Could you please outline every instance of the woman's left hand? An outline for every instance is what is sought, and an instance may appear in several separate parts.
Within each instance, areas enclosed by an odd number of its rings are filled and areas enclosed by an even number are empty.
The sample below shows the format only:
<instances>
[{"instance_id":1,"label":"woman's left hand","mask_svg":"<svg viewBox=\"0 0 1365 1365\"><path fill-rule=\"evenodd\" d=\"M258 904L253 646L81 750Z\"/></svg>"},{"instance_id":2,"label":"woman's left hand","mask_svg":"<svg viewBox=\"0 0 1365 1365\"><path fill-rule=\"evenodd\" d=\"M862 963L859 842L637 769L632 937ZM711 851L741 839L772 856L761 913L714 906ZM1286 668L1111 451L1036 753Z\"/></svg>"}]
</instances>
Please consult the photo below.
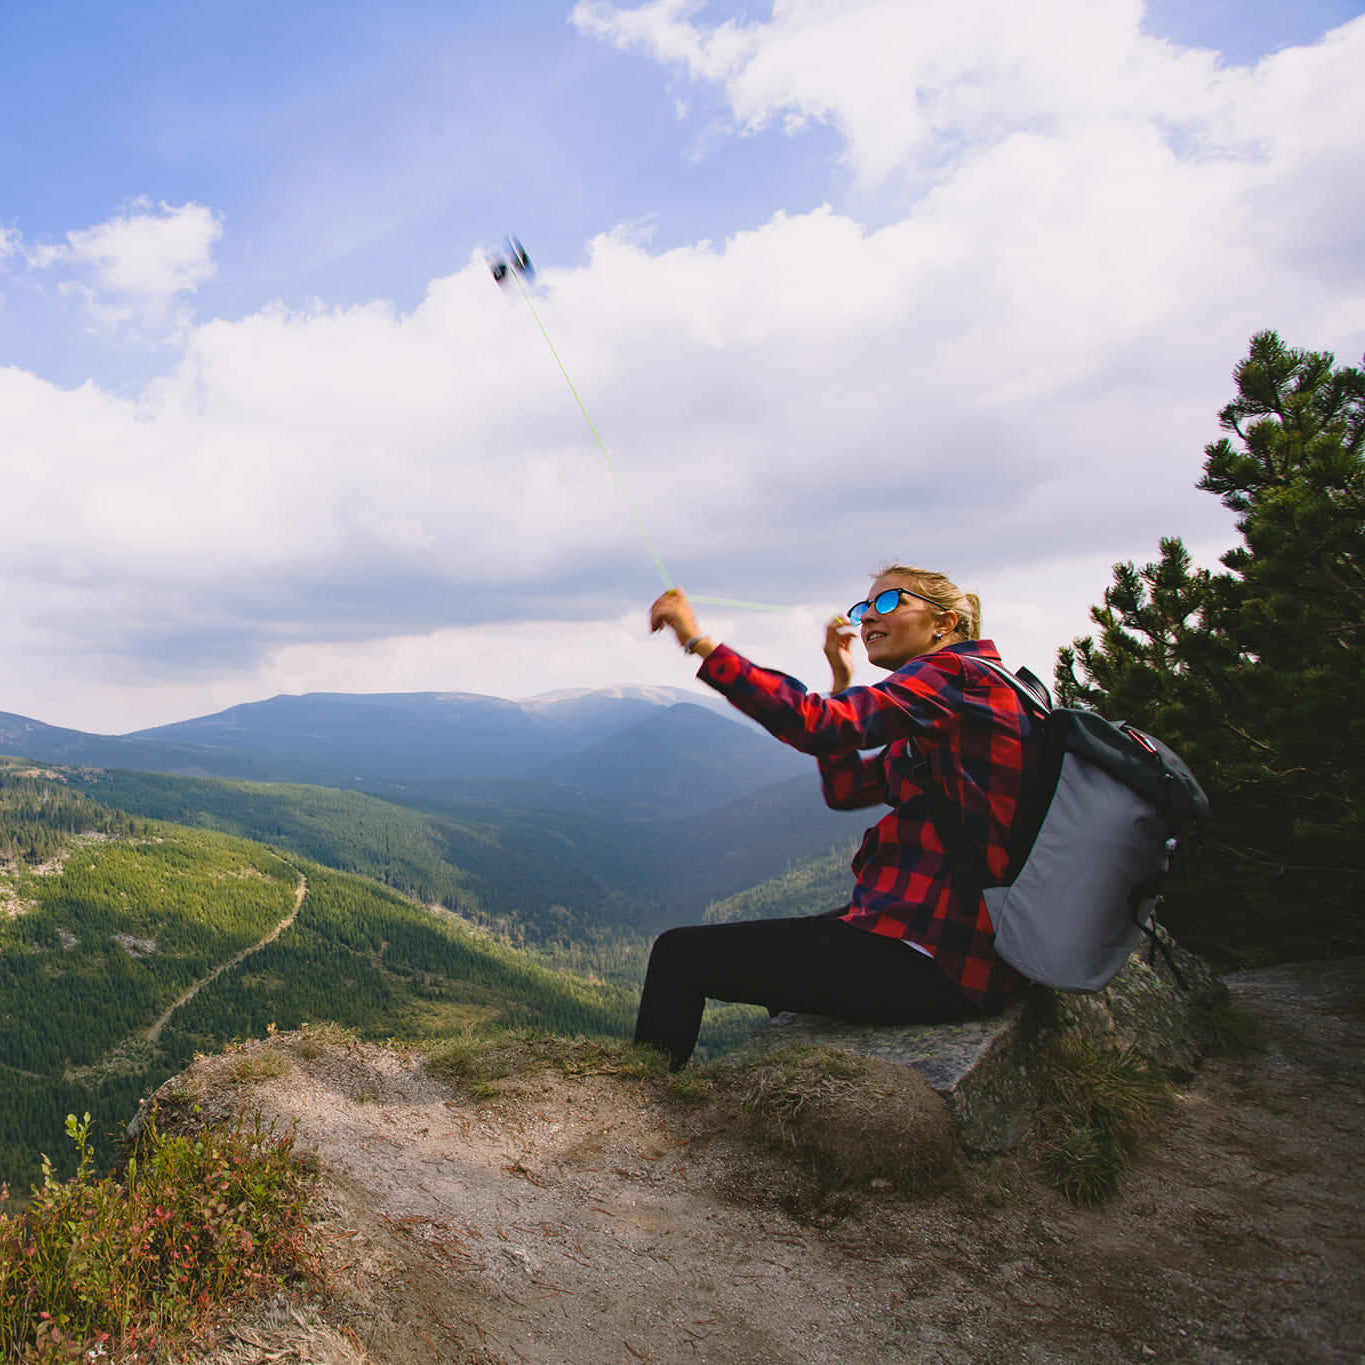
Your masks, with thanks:
<instances>
[{"instance_id":1,"label":"woman's left hand","mask_svg":"<svg viewBox=\"0 0 1365 1365\"><path fill-rule=\"evenodd\" d=\"M851 685L854 674L852 643L856 630L844 616L835 616L826 625L823 651L831 668L832 682L831 693L841 692Z\"/></svg>"},{"instance_id":2,"label":"woman's left hand","mask_svg":"<svg viewBox=\"0 0 1365 1365\"><path fill-rule=\"evenodd\" d=\"M680 645L686 646L687 642L701 634L694 614L685 593L681 589L673 588L661 595L651 606L649 619L652 634L666 627L673 630Z\"/></svg>"}]
</instances>

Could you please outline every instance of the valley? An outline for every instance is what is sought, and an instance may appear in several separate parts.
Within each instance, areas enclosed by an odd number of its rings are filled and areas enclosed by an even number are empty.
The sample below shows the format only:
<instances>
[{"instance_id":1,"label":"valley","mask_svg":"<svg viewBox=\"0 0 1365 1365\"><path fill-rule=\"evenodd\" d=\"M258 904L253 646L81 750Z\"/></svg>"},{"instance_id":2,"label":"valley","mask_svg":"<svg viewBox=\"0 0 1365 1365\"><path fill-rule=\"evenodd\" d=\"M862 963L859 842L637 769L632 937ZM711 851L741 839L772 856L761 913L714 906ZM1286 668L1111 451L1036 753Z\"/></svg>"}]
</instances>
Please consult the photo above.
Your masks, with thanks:
<instances>
[{"instance_id":1,"label":"valley","mask_svg":"<svg viewBox=\"0 0 1365 1365\"><path fill-rule=\"evenodd\" d=\"M0 1178L18 1195L34 1180L44 1151L62 1168L66 1114L95 1114L103 1155L144 1094L200 1054L278 1029L335 1023L360 1037L432 1044L464 1033L515 1030L607 1036L628 1034L649 942L662 927L699 918L777 875L774 912L801 913L806 861L814 857L822 886L847 865L850 817L825 810L812 775L790 777L792 755L749 728L690 704L606 697L587 709L577 696L579 750L561 741L557 774L581 777L581 784L476 775L428 776L408 766L404 747L349 748L335 766L361 769L344 788L66 763L47 749L0 761L0 1060L6 1081L0 1107ZM703 1033L703 1056L742 1040L762 1012L714 1004ZM250 763L292 771L268 750L299 748L304 739L239 731L236 744ZM753 745L779 752L775 779L752 789ZM164 747L156 761L174 767L186 753L184 728L174 728Z\"/></svg>"}]
</instances>

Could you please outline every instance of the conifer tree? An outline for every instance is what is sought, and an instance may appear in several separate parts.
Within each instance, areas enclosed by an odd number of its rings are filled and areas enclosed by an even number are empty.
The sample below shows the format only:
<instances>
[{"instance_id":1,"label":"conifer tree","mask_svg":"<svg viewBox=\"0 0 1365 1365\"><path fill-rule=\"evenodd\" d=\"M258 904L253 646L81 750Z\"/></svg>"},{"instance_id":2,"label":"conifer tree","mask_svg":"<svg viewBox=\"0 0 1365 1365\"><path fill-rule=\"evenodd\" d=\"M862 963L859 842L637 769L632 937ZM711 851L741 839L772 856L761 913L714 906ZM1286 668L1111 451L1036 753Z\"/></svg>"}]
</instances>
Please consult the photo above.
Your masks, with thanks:
<instances>
[{"instance_id":1,"label":"conifer tree","mask_svg":"<svg viewBox=\"0 0 1365 1365\"><path fill-rule=\"evenodd\" d=\"M1269 330L1253 336L1248 356L1233 370L1238 396L1219 413L1225 436L1206 446L1201 489L1217 494L1235 514L1242 543L1222 557L1222 573L1195 568L1179 539L1164 539L1155 564L1118 564L1102 605L1090 613L1100 632L1061 650L1056 675L1059 699L1142 724L1178 747L1207 787L1214 811L1206 870L1175 905L1172 917L1192 943L1220 956L1297 955L1361 946L1365 890L1365 462L1365 372L1336 366L1332 354L1292 349Z\"/></svg>"}]
</instances>

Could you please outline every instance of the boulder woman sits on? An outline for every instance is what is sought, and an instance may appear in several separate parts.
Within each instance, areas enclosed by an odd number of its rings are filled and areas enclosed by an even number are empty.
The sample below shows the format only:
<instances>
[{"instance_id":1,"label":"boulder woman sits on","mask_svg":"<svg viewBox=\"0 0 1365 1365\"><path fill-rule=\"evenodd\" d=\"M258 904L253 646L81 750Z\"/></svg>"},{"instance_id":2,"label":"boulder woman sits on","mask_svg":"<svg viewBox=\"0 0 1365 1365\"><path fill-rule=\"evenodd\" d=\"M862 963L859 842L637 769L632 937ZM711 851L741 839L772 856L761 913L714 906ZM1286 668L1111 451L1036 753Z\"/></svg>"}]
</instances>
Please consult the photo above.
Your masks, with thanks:
<instances>
[{"instance_id":1,"label":"boulder woman sits on","mask_svg":"<svg viewBox=\"0 0 1365 1365\"><path fill-rule=\"evenodd\" d=\"M849 623L838 617L827 626L825 646L835 682L830 697L819 697L790 677L760 667L702 633L684 592L666 592L650 608L651 630L671 629L685 650L704 659L698 676L780 740L818 759L826 802L836 810L888 805L892 810L867 831L851 866L856 879L850 903L825 915L682 927L663 932L653 945L637 1019L635 1041L662 1048L676 1070L692 1055L707 997L878 1024L938 1023L997 1012L1023 980L992 949L992 926L982 901L964 904L954 891L943 846L931 820L919 777L936 782L960 814L963 832L996 878L1007 874L1009 832L1024 789L1041 759L1041 730L1014 690L979 659L1000 660L992 642L976 638L980 603L939 574L894 564L877 575L866 598L849 610L871 662L891 675L872 686L854 687Z\"/></svg>"}]
</instances>

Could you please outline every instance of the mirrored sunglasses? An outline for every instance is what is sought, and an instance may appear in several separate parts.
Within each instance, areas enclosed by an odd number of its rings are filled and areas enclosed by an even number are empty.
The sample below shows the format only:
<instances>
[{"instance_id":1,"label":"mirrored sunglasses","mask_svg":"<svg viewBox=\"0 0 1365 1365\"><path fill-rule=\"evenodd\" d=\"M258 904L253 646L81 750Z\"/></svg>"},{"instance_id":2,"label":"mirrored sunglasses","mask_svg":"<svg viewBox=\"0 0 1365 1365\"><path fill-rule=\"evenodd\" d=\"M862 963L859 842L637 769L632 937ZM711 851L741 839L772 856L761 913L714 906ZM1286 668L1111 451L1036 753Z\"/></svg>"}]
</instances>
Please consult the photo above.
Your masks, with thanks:
<instances>
[{"instance_id":1,"label":"mirrored sunglasses","mask_svg":"<svg viewBox=\"0 0 1365 1365\"><path fill-rule=\"evenodd\" d=\"M886 615L894 611L900 604L900 600L903 595L913 597L928 603L937 610L943 610L940 604L925 596L903 588L889 588L879 593L875 598L858 602L848 610L848 618L855 624L859 623L871 608L881 615Z\"/></svg>"}]
</instances>

